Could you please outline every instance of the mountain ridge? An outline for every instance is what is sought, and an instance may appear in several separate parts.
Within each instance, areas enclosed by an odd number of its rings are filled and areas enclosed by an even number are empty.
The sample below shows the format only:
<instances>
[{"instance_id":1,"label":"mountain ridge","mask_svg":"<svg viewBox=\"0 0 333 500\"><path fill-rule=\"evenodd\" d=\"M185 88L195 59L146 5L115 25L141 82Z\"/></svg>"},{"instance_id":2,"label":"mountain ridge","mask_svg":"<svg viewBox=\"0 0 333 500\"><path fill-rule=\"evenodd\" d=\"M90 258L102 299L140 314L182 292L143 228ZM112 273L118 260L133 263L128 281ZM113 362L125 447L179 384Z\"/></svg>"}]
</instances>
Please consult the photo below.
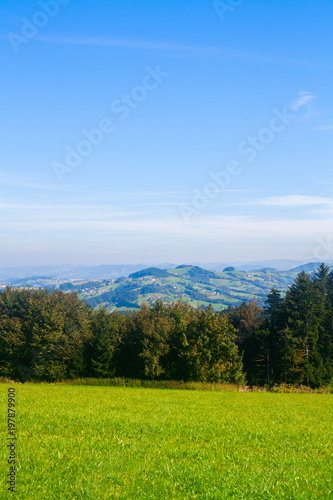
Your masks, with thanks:
<instances>
[{"instance_id":1,"label":"mountain ridge","mask_svg":"<svg viewBox=\"0 0 333 500\"><path fill-rule=\"evenodd\" d=\"M226 261L206 263L192 262L188 264L180 263L171 263L167 262L161 263L116 264L106 264L94 266L84 265L73 265L69 264L61 265L27 266L5 267L0 267L0 283L8 284L12 280L17 279L30 278L34 276L51 276L62 280L89 279L101 279L125 277L132 273L153 267L165 270L170 269L174 269L181 266L194 266L213 271L222 271L227 267L233 267L237 270L248 272L252 271L256 271L263 268L273 268L279 271L290 270L297 267L313 263L313 259L309 259L302 261L286 259L275 259L270 260L263 260L243 262L237 261ZM333 264L333 261L326 261L327 264ZM319 267L321 262L317 262Z\"/></svg>"}]
</instances>

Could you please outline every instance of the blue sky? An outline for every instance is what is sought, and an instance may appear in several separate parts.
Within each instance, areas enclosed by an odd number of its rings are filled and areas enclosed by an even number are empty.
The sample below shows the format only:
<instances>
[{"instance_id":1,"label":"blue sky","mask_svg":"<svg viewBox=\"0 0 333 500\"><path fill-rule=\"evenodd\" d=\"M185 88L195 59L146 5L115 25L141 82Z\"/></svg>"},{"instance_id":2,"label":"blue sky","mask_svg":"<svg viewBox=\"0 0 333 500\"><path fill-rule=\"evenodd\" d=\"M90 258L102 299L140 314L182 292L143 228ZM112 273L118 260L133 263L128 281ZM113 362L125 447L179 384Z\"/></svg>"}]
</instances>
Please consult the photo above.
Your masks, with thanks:
<instances>
[{"instance_id":1,"label":"blue sky","mask_svg":"<svg viewBox=\"0 0 333 500\"><path fill-rule=\"evenodd\" d=\"M332 33L333 1L240 0L212 1L40 0L2 0L0 11L1 94L0 249L1 267L32 264L108 264L154 262L202 262L288 258L295 259L333 259L333 213L332 142L333 124Z\"/></svg>"}]
</instances>

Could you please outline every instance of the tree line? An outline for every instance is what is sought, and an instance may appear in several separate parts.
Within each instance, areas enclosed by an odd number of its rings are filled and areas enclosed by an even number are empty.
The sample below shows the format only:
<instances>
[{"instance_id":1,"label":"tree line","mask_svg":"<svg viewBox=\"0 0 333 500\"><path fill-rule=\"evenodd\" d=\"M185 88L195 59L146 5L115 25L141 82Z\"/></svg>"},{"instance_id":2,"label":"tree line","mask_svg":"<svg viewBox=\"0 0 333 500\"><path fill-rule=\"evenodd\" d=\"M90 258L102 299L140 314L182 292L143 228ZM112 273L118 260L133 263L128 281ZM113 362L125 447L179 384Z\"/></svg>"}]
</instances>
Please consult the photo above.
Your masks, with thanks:
<instances>
[{"instance_id":1,"label":"tree line","mask_svg":"<svg viewBox=\"0 0 333 500\"><path fill-rule=\"evenodd\" d=\"M301 384L313 387L328 384L333 378L333 273L323 264L312 276L301 272L284 297L275 288L269 293L264 308L254 301L229 308L223 312L214 312L212 306L196 309L181 301L167 305L160 300L150 307L144 304L137 310L123 314L116 312L109 313L103 308L96 310L79 299L75 292L6 288L0 295L0 376L20 380L52 381L89 377L107 378L116 377L162 380L205 381L258 385L281 383Z\"/></svg>"}]
</instances>

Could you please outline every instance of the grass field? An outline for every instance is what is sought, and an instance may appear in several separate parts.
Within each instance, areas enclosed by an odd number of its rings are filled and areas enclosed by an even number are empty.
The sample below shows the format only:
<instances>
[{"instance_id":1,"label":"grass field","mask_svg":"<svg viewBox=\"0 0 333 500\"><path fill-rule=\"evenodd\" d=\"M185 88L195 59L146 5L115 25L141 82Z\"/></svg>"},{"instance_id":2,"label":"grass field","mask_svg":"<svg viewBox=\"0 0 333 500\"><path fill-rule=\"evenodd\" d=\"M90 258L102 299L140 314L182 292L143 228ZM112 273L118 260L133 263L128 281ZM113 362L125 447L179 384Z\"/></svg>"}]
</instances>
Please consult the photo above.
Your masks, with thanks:
<instances>
[{"instance_id":1,"label":"grass field","mask_svg":"<svg viewBox=\"0 0 333 500\"><path fill-rule=\"evenodd\" d=\"M61 385L13 384L16 390L17 462L15 499L168 499L172 500L199 499L333 499L333 394L291 394L196 391L118 387L96 387ZM6 491L6 475L9 471L7 460L7 384L1 384L1 471L0 498L7 498L11 493Z\"/></svg>"}]
</instances>

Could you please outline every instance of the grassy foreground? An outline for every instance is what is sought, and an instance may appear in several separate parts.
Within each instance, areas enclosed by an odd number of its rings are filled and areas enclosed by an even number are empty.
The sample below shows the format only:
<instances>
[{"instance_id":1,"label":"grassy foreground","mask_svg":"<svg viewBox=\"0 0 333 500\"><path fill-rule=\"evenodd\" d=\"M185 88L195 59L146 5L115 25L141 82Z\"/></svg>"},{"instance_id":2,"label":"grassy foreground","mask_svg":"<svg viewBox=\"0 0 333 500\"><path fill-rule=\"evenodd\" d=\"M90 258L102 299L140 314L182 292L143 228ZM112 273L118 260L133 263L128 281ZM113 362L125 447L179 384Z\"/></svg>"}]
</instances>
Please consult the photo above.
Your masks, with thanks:
<instances>
[{"instance_id":1,"label":"grassy foreground","mask_svg":"<svg viewBox=\"0 0 333 500\"><path fill-rule=\"evenodd\" d=\"M1 432L1 461L0 498L35 499L173 499L292 499L333 498L333 394L288 394L257 392L182 391L176 390L119 387L91 387L87 386L14 384L16 390L17 462L16 493L7 492L6 475L9 471L7 444L7 384L0 384Z\"/></svg>"}]
</instances>

